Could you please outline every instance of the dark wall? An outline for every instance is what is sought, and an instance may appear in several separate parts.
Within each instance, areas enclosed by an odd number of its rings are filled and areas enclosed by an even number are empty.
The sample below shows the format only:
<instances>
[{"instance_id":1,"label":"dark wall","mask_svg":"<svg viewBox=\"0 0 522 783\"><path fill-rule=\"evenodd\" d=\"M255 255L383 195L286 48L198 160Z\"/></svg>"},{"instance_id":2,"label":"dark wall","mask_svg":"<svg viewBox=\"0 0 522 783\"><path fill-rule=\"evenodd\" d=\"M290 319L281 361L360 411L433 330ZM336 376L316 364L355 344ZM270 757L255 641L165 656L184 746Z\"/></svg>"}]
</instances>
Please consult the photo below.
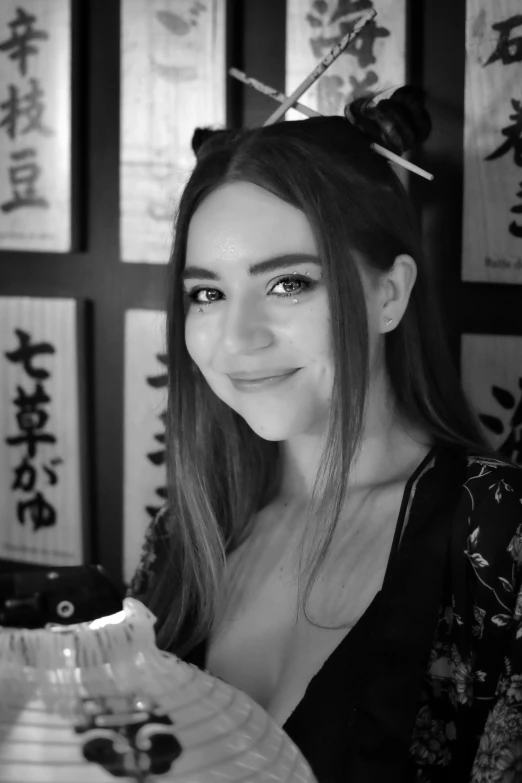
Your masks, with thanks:
<instances>
[{"instance_id":1,"label":"dark wall","mask_svg":"<svg viewBox=\"0 0 522 783\"><path fill-rule=\"evenodd\" d=\"M89 419L87 428L89 536L92 562L102 563L116 578L121 576L123 481L123 313L130 308L164 308L165 268L159 265L123 264L119 262L119 39L120 35L119 0L73 0L75 36L74 89L75 113L75 218L78 250L68 254L0 252L0 294L16 296L71 297L87 302L86 345L87 379L83 390L88 400ZM516 315L520 310L522 295L518 286L464 283L460 282L462 206L465 0L410 0L408 31L408 63L410 80L427 88L427 103L434 125L432 136L412 160L436 175L432 183L411 176L411 191L423 223L427 256L438 272L442 305L456 364L461 332L517 334ZM228 62L280 89L284 89L285 0L228 0ZM259 125L271 113L274 104L267 98L230 80L227 111L230 125Z\"/></svg>"}]
</instances>

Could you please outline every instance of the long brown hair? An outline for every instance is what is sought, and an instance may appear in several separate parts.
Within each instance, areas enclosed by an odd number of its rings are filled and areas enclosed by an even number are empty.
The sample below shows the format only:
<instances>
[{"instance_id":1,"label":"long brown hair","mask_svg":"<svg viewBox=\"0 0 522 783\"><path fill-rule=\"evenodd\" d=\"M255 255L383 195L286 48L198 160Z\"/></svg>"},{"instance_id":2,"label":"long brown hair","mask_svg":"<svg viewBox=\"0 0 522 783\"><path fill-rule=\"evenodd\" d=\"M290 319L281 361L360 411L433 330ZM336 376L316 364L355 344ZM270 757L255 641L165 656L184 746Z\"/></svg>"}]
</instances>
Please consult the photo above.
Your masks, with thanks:
<instances>
[{"instance_id":1,"label":"long brown hair","mask_svg":"<svg viewBox=\"0 0 522 783\"><path fill-rule=\"evenodd\" d=\"M277 495L280 477L280 444L261 439L237 413L217 398L188 354L184 338L186 305L181 284L190 220L204 199L223 184L242 180L260 186L304 212L314 232L328 290L331 319L334 383L328 436L314 490L315 545L301 573L308 579L300 598L304 605L328 551L344 500L348 473L361 439L368 380L368 336L364 293L353 251L358 250L375 276L390 270L398 254L407 253L417 261L417 277L406 312L397 327L386 335L385 354L390 383L400 414L432 435L434 440L491 453L459 382L446 342L429 269L424 261L417 218L407 193L387 161L371 149L366 136L345 118L334 117L282 123L253 130L221 132L205 142L179 204L171 259L167 317L169 396L167 436L168 497L166 546L145 600L157 618L158 645L182 656L209 634L224 580L226 556L248 537L254 515Z\"/></svg>"}]
</instances>

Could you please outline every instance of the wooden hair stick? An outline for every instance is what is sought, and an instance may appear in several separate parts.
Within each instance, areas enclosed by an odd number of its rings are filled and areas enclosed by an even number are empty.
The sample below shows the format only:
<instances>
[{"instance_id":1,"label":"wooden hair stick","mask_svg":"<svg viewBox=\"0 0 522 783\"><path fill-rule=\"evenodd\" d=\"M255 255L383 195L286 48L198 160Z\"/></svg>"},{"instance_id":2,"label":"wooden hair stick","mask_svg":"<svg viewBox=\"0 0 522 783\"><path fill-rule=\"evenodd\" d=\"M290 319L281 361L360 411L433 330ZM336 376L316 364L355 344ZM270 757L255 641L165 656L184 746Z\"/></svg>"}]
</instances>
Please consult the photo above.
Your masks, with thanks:
<instances>
[{"instance_id":1,"label":"wooden hair stick","mask_svg":"<svg viewBox=\"0 0 522 783\"><path fill-rule=\"evenodd\" d=\"M256 79L248 76L243 72L235 68L230 68L228 72L234 78L281 103L288 99L286 95ZM298 102L291 107L308 117L316 117L323 116L318 112Z\"/></svg>"},{"instance_id":2,"label":"wooden hair stick","mask_svg":"<svg viewBox=\"0 0 522 783\"><path fill-rule=\"evenodd\" d=\"M238 69L230 68L229 74L245 84L272 98L282 104L289 99L284 94L254 78L248 76ZM429 180L433 180L434 176L426 171L396 154L376 143L372 143L371 146L375 151L400 166ZM291 107L308 117L313 117L324 116L318 112L296 101Z\"/></svg>"},{"instance_id":3,"label":"wooden hair stick","mask_svg":"<svg viewBox=\"0 0 522 783\"><path fill-rule=\"evenodd\" d=\"M352 31L344 36L339 42L318 64L300 85L294 91L275 111L264 123L265 126L272 124L279 120L298 100L309 88L342 53L347 46L351 43L368 22L376 16L376 12L373 8L369 13L361 16L356 22Z\"/></svg>"}]
</instances>

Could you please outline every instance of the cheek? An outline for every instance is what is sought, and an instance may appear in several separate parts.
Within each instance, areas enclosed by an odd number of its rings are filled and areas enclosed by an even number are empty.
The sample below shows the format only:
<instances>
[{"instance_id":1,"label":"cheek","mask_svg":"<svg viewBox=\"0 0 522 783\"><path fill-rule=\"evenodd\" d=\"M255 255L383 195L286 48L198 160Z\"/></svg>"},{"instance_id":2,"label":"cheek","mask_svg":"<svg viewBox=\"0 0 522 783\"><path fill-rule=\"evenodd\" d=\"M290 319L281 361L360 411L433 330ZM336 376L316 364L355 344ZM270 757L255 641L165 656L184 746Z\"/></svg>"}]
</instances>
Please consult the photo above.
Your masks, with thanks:
<instances>
[{"instance_id":1,"label":"cheek","mask_svg":"<svg viewBox=\"0 0 522 783\"><path fill-rule=\"evenodd\" d=\"M198 367L202 368L206 364L211 351L210 341L209 336L206 330L202 328L202 324L197 322L197 316L193 314L188 314L185 324L185 342L187 350L192 359Z\"/></svg>"},{"instance_id":2,"label":"cheek","mask_svg":"<svg viewBox=\"0 0 522 783\"><path fill-rule=\"evenodd\" d=\"M264 323L263 328L269 327L272 335L270 350L276 354L281 353L281 360L285 361L291 358L302 361L303 365L319 367L324 370L330 365L332 358L331 324L329 310L326 301L294 310L288 309L286 323L282 324L281 319L276 323ZM196 311L188 314L185 321L185 342L188 352L195 364L199 367L203 374L208 375L213 360L220 351L221 346L215 321Z\"/></svg>"},{"instance_id":3,"label":"cheek","mask_svg":"<svg viewBox=\"0 0 522 783\"><path fill-rule=\"evenodd\" d=\"M332 342L331 327L331 323L328 311L324 308L310 308L309 312L305 312L296 325L294 336L295 343L300 346L301 350L309 355L314 362L327 362L331 357Z\"/></svg>"}]
</instances>

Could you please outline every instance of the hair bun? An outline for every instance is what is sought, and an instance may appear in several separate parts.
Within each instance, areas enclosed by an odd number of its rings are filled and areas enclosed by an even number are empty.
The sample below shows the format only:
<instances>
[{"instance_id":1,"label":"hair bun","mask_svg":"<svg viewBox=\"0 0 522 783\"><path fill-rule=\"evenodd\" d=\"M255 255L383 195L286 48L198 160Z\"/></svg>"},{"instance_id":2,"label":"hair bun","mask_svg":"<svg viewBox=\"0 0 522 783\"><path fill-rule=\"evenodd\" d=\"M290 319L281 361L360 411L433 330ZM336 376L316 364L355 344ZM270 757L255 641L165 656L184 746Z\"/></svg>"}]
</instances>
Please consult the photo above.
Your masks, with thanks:
<instances>
[{"instance_id":1,"label":"hair bun","mask_svg":"<svg viewBox=\"0 0 522 783\"><path fill-rule=\"evenodd\" d=\"M200 157L204 147L204 152L214 150L220 147L223 147L235 142L240 132L232 129L214 129L206 127L202 128L198 127L194 131L191 144L193 150L196 156Z\"/></svg>"},{"instance_id":2,"label":"hair bun","mask_svg":"<svg viewBox=\"0 0 522 783\"><path fill-rule=\"evenodd\" d=\"M424 105L424 90L410 85L406 85L398 89L388 98L376 100L378 94L358 98L346 106L345 113L348 119L373 140L396 154L401 155L428 137L432 126L430 116Z\"/></svg>"}]
</instances>

